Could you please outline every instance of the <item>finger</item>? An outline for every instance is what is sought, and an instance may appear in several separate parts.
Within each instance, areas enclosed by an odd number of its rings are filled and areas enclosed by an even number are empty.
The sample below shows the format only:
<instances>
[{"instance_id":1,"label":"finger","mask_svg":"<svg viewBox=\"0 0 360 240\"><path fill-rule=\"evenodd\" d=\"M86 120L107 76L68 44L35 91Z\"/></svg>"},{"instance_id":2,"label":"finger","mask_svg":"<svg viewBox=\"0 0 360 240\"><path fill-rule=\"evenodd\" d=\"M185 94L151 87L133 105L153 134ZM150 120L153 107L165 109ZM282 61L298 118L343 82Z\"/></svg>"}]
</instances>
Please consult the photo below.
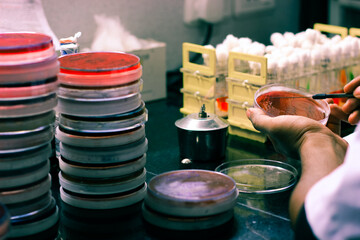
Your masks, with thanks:
<instances>
[{"instance_id":1,"label":"finger","mask_svg":"<svg viewBox=\"0 0 360 240\"><path fill-rule=\"evenodd\" d=\"M246 113L248 117L252 123L255 128L256 129L264 133L268 133L268 130L271 126L272 118L264 113L262 110L255 108L249 108Z\"/></svg>"},{"instance_id":2,"label":"finger","mask_svg":"<svg viewBox=\"0 0 360 240\"><path fill-rule=\"evenodd\" d=\"M353 92L359 85L360 87L360 76L358 76L356 77L347 84L344 87L344 92L349 93Z\"/></svg>"},{"instance_id":3,"label":"finger","mask_svg":"<svg viewBox=\"0 0 360 240\"><path fill-rule=\"evenodd\" d=\"M350 124L355 125L360 121L360 110L357 110L353 112L349 115L348 121Z\"/></svg>"},{"instance_id":4,"label":"finger","mask_svg":"<svg viewBox=\"0 0 360 240\"><path fill-rule=\"evenodd\" d=\"M347 121L349 115L344 112L341 107L336 104L329 104L331 113L329 117L329 121L333 122L337 121L336 122L340 120Z\"/></svg>"},{"instance_id":5,"label":"finger","mask_svg":"<svg viewBox=\"0 0 360 240\"><path fill-rule=\"evenodd\" d=\"M360 106L360 100L355 98L351 98L347 99L347 100L342 107L342 111L344 111L344 113L349 114L353 112L355 110Z\"/></svg>"}]
</instances>

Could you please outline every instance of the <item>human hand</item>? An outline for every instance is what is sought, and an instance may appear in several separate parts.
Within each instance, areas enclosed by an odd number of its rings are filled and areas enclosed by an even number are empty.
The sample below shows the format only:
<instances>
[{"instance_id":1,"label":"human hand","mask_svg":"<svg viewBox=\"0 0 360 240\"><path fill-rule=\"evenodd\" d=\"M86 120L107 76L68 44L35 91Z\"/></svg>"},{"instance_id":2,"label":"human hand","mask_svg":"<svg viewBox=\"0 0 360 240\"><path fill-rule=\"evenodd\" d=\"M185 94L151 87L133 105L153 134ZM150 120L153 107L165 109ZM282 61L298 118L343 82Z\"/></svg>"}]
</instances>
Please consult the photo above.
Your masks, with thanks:
<instances>
[{"instance_id":1,"label":"human hand","mask_svg":"<svg viewBox=\"0 0 360 240\"><path fill-rule=\"evenodd\" d=\"M334 104L334 101L331 99L326 99L327 103L328 102L330 109L330 113L326 126L333 132L339 135L341 135L341 121L348 121L349 114L347 114L342 111L342 106L341 108L338 104Z\"/></svg>"},{"instance_id":2,"label":"human hand","mask_svg":"<svg viewBox=\"0 0 360 240\"><path fill-rule=\"evenodd\" d=\"M352 93L356 97L354 98L349 98L342 107L342 111L347 114L349 114L348 119L349 123L354 125L358 123L360 119L360 76L358 76L344 86L344 92L347 93Z\"/></svg>"},{"instance_id":3,"label":"human hand","mask_svg":"<svg viewBox=\"0 0 360 240\"><path fill-rule=\"evenodd\" d=\"M272 142L275 148L275 150L290 157L295 158L299 158L300 149L303 143L309 135L319 134L323 137L334 138L333 134L330 129L329 129L322 124L312 119L305 117L301 116L287 115L283 115L275 117L271 117L265 114L262 110L254 108L249 108L247 111L247 115L250 120L253 124L256 129L262 132L268 136Z\"/></svg>"}]
</instances>

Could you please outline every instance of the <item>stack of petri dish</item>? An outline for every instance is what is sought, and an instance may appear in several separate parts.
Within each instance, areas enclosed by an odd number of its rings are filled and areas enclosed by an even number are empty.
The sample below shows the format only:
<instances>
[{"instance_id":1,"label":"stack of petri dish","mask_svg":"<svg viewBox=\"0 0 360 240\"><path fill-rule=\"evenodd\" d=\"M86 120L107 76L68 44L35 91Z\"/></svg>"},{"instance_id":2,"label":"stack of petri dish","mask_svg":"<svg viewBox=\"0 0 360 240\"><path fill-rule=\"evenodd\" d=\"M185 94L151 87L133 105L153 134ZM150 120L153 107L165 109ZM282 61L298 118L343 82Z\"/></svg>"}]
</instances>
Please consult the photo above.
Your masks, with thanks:
<instances>
[{"instance_id":1,"label":"stack of petri dish","mask_svg":"<svg viewBox=\"0 0 360 240\"><path fill-rule=\"evenodd\" d=\"M74 207L98 210L128 207L142 201L146 193L146 153L148 145L145 133L145 124L147 120L147 110L140 94L142 87L142 67L137 56L125 53L115 52L89 52L67 55L59 58L60 64L60 70L59 77L60 85L58 93L59 102L57 107L58 117L58 126L56 130L56 138L59 143L59 168L60 194L62 201Z\"/></svg>"},{"instance_id":2,"label":"stack of petri dish","mask_svg":"<svg viewBox=\"0 0 360 240\"><path fill-rule=\"evenodd\" d=\"M23 238L33 236L37 236L43 232L53 233L55 237L57 233L58 209L54 199L51 194L51 182L49 158L52 153L51 142L54 136L53 126L55 118L54 109L57 103L56 93L58 86L57 74L59 70L59 65L51 37L42 33L0 33L0 202L4 203L9 211L11 228L8 236L12 238Z\"/></svg>"}]
</instances>

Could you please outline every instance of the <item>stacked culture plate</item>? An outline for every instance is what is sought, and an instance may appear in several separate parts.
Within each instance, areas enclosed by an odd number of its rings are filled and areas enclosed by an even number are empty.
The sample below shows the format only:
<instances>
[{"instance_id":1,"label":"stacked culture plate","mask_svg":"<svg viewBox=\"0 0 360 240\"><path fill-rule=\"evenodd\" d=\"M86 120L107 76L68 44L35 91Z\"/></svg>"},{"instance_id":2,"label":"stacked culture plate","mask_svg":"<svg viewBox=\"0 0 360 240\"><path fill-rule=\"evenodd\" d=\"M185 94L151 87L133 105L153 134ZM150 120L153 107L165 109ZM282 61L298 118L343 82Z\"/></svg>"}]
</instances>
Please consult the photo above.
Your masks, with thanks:
<instances>
[{"instance_id":1,"label":"stacked culture plate","mask_svg":"<svg viewBox=\"0 0 360 240\"><path fill-rule=\"evenodd\" d=\"M60 64L58 102L57 111L59 115L56 133L56 138L59 143L59 168L60 194L62 201L73 207L92 210L124 208L131 206L142 201L146 193L146 153L148 145L145 133L145 124L147 120L147 111L141 97L140 92L142 88L142 68L138 57L130 54L115 52L89 52L66 55L59 58Z\"/></svg>"},{"instance_id":2,"label":"stacked culture plate","mask_svg":"<svg viewBox=\"0 0 360 240\"><path fill-rule=\"evenodd\" d=\"M0 33L0 40L0 202L6 205L10 216L10 231L7 236L11 238L18 238L35 237L41 239L40 235L44 233L48 237L57 235L58 209L50 191L51 182L49 158L52 153L51 142L54 136L53 125L55 118L54 109L57 103L56 93L58 86L57 74L59 70L59 63L53 45L51 37L37 33Z\"/></svg>"}]
</instances>

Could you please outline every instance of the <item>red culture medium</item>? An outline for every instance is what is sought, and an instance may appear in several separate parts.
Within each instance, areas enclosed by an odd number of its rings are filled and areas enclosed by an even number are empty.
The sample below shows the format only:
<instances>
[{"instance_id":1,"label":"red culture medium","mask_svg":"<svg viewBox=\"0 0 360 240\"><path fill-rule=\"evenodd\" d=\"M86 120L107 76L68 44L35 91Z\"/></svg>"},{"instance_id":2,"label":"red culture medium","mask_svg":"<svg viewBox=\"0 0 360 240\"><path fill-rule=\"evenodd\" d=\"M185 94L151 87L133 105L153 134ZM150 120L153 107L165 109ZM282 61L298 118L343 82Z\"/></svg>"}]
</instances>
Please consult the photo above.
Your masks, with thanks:
<instances>
[{"instance_id":1,"label":"red culture medium","mask_svg":"<svg viewBox=\"0 0 360 240\"><path fill-rule=\"evenodd\" d=\"M259 106L269 115L274 117L281 115L293 115L304 116L318 121L323 120L326 116L325 112L322 110L320 105L314 100L310 97L305 96L297 93L280 91L271 91L263 94L257 97L256 101Z\"/></svg>"}]
</instances>

